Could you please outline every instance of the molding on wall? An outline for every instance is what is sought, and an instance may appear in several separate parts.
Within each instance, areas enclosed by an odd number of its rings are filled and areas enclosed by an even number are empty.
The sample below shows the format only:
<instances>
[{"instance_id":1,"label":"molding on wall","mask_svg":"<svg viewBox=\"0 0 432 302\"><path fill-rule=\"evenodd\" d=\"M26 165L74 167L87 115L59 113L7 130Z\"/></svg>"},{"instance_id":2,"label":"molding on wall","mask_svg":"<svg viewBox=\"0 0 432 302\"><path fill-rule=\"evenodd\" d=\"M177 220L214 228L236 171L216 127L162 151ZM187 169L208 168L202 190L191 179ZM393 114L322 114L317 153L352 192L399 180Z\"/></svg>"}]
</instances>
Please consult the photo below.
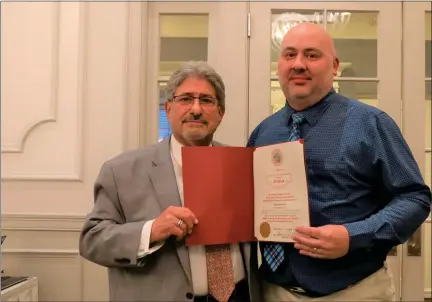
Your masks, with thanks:
<instances>
[{"instance_id":1,"label":"molding on wall","mask_svg":"<svg viewBox=\"0 0 432 302\"><path fill-rule=\"evenodd\" d=\"M26 172L22 173L5 173L1 176L2 181L82 181L84 166L83 154L84 144L84 127L83 123L84 119L84 94L86 59L86 21L87 16L85 3L79 3L76 9L77 41L76 45L77 49L76 66L72 72L76 73L76 89L74 90L77 104L76 131L77 131L76 148L76 152L74 155L74 164L71 171L56 173L30 173ZM61 19L62 11L67 10L69 14L72 14L68 3L56 3L54 31L52 44L53 50L52 87L51 88L51 116L39 119L36 123L32 123L30 128L27 129L22 137L20 145L6 148L2 148L1 153L23 153L24 145L27 138L39 126L48 122L56 122L56 114L58 110L59 89L60 85L60 78L65 71L61 72L61 67L64 54L61 51L61 43L63 33L61 24L64 20ZM70 69L67 73L71 73Z\"/></svg>"},{"instance_id":2,"label":"molding on wall","mask_svg":"<svg viewBox=\"0 0 432 302\"><path fill-rule=\"evenodd\" d=\"M1 229L11 231L20 231L24 230L33 231L53 231L80 232L85 220L85 216L77 215L57 215L43 214L45 215L37 214L3 214L1 218L2 218L2 224Z\"/></svg>"},{"instance_id":3,"label":"molding on wall","mask_svg":"<svg viewBox=\"0 0 432 302\"><path fill-rule=\"evenodd\" d=\"M142 98L143 92L142 85L145 81L145 57L143 51L146 47L146 33L147 27L145 22L147 15L147 2L128 2L128 8L127 43L125 81L126 85L125 90L125 102L124 117L123 148L126 150L138 148L140 145L140 121L142 108Z\"/></svg>"},{"instance_id":4,"label":"molding on wall","mask_svg":"<svg viewBox=\"0 0 432 302\"><path fill-rule=\"evenodd\" d=\"M57 174L53 173L47 174L25 174L25 173L13 175L2 176L1 180L4 181L82 181L81 175L81 171L77 173L71 173Z\"/></svg>"},{"instance_id":5,"label":"molding on wall","mask_svg":"<svg viewBox=\"0 0 432 302\"><path fill-rule=\"evenodd\" d=\"M9 249L2 249L2 254L12 254L16 255L25 256L49 258L76 258L79 254L79 250L77 249L16 249L13 248Z\"/></svg>"},{"instance_id":6,"label":"molding on wall","mask_svg":"<svg viewBox=\"0 0 432 302\"><path fill-rule=\"evenodd\" d=\"M427 299L431 299L432 297L432 288L425 288L424 293L424 298Z\"/></svg>"},{"instance_id":7,"label":"molding on wall","mask_svg":"<svg viewBox=\"0 0 432 302\"><path fill-rule=\"evenodd\" d=\"M85 89L86 81L87 51L87 23L87 3L81 3L80 1L78 8L78 53L77 64L78 62L77 71L77 117L77 141L75 163L75 172L77 180L82 181L84 166L84 109Z\"/></svg>"},{"instance_id":8,"label":"molding on wall","mask_svg":"<svg viewBox=\"0 0 432 302\"><path fill-rule=\"evenodd\" d=\"M1 153L23 153L24 147L27 140L30 135L43 125L47 123L56 122L58 101L59 66L60 30L60 3L54 3L53 11L52 29L53 27L51 46L53 55L51 59L51 84L49 113L42 117L37 118L36 120L30 121L16 140L14 144L3 146L2 144Z\"/></svg>"}]
</instances>

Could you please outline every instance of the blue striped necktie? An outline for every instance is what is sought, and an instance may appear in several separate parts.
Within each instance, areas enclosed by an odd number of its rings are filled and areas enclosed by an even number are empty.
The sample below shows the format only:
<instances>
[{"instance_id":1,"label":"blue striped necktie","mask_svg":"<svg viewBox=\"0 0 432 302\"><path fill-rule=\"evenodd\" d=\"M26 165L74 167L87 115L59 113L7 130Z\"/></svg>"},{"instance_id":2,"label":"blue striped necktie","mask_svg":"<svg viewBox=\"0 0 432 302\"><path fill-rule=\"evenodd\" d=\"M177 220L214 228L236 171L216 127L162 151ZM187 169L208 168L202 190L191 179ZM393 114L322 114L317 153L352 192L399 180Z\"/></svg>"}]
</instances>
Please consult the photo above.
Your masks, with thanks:
<instances>
[{"instance_id":1,"label":"blue striped necktie","mask_svg":"<svg viewBox=\"0 0 432 302\"><path fill-rule=\"evenodd\" d=\"M272 271L276 271L276 270L284 260L284 251L282 243L265 243L264 246L263 256ZM299 126L305 120L303 115L299 112L291 114L292 122L292 126L291 131L289 137L289 141L295 141L301 138Z\"/></svg>"}]
</instances>

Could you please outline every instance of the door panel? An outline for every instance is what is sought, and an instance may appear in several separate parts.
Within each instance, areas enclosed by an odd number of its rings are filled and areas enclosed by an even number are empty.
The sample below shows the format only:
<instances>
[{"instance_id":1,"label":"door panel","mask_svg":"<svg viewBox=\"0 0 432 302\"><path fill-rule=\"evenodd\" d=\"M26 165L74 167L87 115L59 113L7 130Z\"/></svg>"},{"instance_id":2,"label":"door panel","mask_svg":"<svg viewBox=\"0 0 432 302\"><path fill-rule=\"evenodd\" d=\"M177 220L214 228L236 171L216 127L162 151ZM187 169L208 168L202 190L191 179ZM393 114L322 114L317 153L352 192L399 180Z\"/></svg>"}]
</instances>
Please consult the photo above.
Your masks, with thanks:
<instances>
[{"instance_id":1,"label":"door panel","mask_svg":"<svg viewBox=\"0 0 432 302\"><path fill-rule=\"evenodd\" d=\"M142 146L152 144L169 135L170 130L163 111L163 104L165 100L164 87L171 73L184 62L191 60L200 60L207 61L223 78L226 88L226 112L221 124L216 132L215 139L227 144L236 145L245 145L247 137L247 115L241 113L247 111L247 61L238 58L245 58L247 50L247 38L246 34L248 4L244 2L183 2L179 3L167 2L148 2L148 46L146 60L147 70L144 71L147 85L145 91L146 101L144 102L141 141Z\"/></svg>"},{"instance_id":2,"label":"door panel","mask_svg":"<svg viewBox=\"0 0 432 302\"><path fill-rule=\"evenodd\" d=\"M403 110L403 132L412 150L427 184L431 187L431 164L430 160L431 150L431 98L430 94L431 76L431 7L429 2L403 2L403 9ZM403 301L419 301L425 298L431 298L431 221L430 216L426 222L408 242L404 247L402 262L402 297Z\"/></svg>"}]
</instances>

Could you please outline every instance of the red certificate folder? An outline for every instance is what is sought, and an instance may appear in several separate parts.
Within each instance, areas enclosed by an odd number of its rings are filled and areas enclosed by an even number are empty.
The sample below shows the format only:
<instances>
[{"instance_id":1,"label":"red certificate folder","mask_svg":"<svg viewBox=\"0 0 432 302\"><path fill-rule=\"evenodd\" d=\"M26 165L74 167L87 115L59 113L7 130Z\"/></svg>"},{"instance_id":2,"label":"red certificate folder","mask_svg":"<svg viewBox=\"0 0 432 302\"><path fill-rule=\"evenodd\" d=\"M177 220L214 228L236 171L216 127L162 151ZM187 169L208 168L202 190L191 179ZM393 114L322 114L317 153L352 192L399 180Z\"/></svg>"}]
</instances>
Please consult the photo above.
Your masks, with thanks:
<instances>
[{"instance_id":1,"label":"red certificate folder","mask_svg":"<svg viewBox=\"0 0 432 302\"><path fill-rule=\"evenodd\" d=\"M186 238L186 245L206 245L245 242L254 240L254 208L253 165L253 148L235 147L225 147L216 146L212 147L182 147L182 166L184 194L184 206L190 209L196 216L199 222L194 228L192 234Z\"/></svg>"},{"instance_id":2,"label":"red certificate folder","mask_svg":"<svg viewBox=\"0 0 432 302\"><path fill-rule=\"evenodd\" d=\"M206 147L182 147L182 159L184 206L190 209L196 216L199 222L194 228L192 234L186 237L186 245L203 245L224 244L257 241L292 242L292 236L295 231L295 227L299 225L309 226L309 208L305 165L303 140L255 148L222 146Z\"/></svg>"}]
</instances>

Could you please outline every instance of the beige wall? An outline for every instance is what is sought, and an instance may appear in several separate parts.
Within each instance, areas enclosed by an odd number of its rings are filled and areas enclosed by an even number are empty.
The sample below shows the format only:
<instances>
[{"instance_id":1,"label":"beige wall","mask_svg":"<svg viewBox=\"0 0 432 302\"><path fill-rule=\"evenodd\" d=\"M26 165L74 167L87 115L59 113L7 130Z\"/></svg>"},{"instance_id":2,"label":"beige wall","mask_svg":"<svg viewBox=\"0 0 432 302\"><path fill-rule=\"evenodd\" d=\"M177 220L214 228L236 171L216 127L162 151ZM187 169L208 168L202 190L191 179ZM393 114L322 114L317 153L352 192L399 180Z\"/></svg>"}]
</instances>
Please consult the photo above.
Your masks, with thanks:
<instances>
[{"instance_id":1,"label":"beige wall","mask_svg":"<svg viewBox=\"0 0 432 302\"><path fill-rule=\"evenodd\" d=\"M92 208L92 187L101 165L104 161L126 149L138 146L138 126L140 85L139 68L141 29L140 16L142 7L140 3L130 3L8 2L2 4L1 16L2 28L1 63L2 81L2 134L1 146L2 156L2 196L1 200L2 220L2 234L9 235L2 247L2 267L9 275L31 275L39 277L39 298L43 301L62 301L107 300L107 277L104 269L81 259L78 253L78 236L85 214Z\"/></svg>"}]
</instances>

